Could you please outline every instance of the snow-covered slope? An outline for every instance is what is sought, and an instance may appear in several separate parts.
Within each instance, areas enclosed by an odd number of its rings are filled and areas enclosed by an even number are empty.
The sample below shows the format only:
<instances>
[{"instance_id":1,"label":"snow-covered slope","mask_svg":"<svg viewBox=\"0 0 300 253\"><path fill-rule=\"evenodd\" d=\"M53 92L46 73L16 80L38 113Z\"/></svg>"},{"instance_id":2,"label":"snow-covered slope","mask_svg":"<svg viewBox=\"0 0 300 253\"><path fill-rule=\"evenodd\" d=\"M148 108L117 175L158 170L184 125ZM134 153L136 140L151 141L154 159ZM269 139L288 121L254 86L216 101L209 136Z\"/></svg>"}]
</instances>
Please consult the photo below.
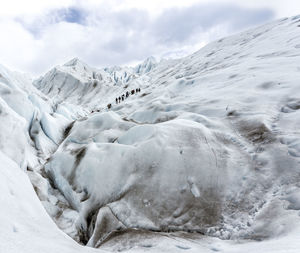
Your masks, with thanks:
<instances>
[{"instance_id":1,"label":"snow-covered slope","mask_svg":"<svg viewBox=\"0 0 300 253\"><path fill-rule=\"evenodd\" d=\"M12 151L15 144L6 140L0 135L2 143L10 144L1 148L2 158L6 167L3 171L5 180L11 176L22 177L15 170L31 157L37 168L28 173L37 193L48 213L59 227L78 242L107 250L135 252L181 252L185 250L192 252L299 252L300 212L300 135L298 127L300 123L300 16L280 20L212 43L193 54L182 59L162 61L158 64L150 58L136 68L107 68L103 70L96 70L75 59L64 65L57 67L34 83L45 95L40 94L28 83L31 90L26 92L18 80L0 82L5 89L8 83L21 94L18 99L9 98L3 87L1 96L8 114L2 116L12 120L2 125L4 130L23 121L17 128L16 139L21 140L30 156L24 155L16 144L15 157ZM16 222L27 231L35 230L31 237L44 242L52 242L57 236L57 248L61 251L66 247L87 251L64 237L44 213L39 216L50 232L40 236L34 220L31 224ZM30 123L36 109L45 117L36 117L37 127L47 138L35 135ZM14 237L14 222L6 221L7 226L12 228L5 243L5 252L13 252L9 246ZM140 88L141 92L129 96L116 104L115 98L134 88ZM25 190L33 203L33 213L40 209L40 203L33 196L33 191ZM12 206L13 198L7 191L5 206ZM21 112L27 102L34 109ZM34 102L28 102L31 93L36 94ZM12 215L4 208L4 214L13 220ZM12 181L12 187L20 188L17 181ZM30 208L25 208L25 218L30 214ZM112 104L111 110L105 109L108 103ZM21 212L19 207L15 207L16 215ZM95 113L88 113L94 109L100 109ZM35 243L32 249L36 249L40 246ZM25 252L32 252L29 245ZM5 174L8 169L13 174ZM20 245L28 245L23 240ZM30 139L28 132L35 138Z\"/></svg>"},{"instance_id":2,"label":"snow-covered slope","mask_svg":"<svg viewBox=\"0 0 300 253\"><path fill-rule=\"evenodd\" d=\"M71 108L75 107L77 112L86 113L95 110L99 110L99 106L114 100L116 95L119 96L127 90L135 89L139 84L135 82L138 77L150 71L155 68L157 64L154 57L150 57L134 68L132 67L109 67L102 69L97 69L89 66L77 58L73 59L61 66L57 66L34 82L34 85L45 94L53 99L59 104L63 104L66 108ZM86 109L82 112L78 106L78 105Z\"/></svg>"},{"instance_id":3,"label":"snow-covered slope","mask_svg":"<svg viewBox=\"0 0 300 253\"><path fill-rule=\"evenodd\" d=\"M76 106L85 104L91 102L91 98L95 97L95 100L102 95L108 93L111 88L113 89L113 84L115 84L110 75L104 71L99 71L90 67L76 58L68 62L64 65L55 67L44 76L34 82L35 86L48 96L54 99L59 104L65 104L69 109L74 107L80 111Z\"/></svg>"}]
</instances>

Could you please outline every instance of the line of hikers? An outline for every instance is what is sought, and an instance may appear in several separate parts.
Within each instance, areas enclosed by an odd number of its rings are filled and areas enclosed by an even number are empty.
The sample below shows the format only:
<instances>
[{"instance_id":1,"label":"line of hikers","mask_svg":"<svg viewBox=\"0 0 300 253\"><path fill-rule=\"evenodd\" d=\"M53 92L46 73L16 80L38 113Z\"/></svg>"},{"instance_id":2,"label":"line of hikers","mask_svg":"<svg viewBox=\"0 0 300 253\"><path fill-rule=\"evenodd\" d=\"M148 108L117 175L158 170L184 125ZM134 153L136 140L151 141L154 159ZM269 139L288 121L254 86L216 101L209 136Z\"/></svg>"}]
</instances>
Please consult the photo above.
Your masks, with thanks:
<instances>
[{"instance_id":1,"label":"line of hikers","mask_svg":"<svg viewBox=\"0 0 300 253\"><path fill-rule=\"evenodd\" d=\"M121 103L119 102L123 101L131 95L135 95L134 94L139 92L142 90L139 88L137 88L132 90L129 92L130 91L126 91L126 93L116 98L115 99L116 104ZM108 104L107 107L109 110L112 106L112 104Z\"/></svg>"},{"instance_id":2,"label":"line of hikers","mask_svg":"<svg viewBox=\"0 0 300 253\"><path fill-rule=\"evenodd\" d=\"M115 99L116 103L116 104L120 103L120 102L125 100L125 98L128 98L131 93L131 95L133 95L141 91L140 88L138 88L131 90L130 94L129 92L130 91L126 91L126 93L121 96L120 96Z\"/></svg>"}]
</instances>

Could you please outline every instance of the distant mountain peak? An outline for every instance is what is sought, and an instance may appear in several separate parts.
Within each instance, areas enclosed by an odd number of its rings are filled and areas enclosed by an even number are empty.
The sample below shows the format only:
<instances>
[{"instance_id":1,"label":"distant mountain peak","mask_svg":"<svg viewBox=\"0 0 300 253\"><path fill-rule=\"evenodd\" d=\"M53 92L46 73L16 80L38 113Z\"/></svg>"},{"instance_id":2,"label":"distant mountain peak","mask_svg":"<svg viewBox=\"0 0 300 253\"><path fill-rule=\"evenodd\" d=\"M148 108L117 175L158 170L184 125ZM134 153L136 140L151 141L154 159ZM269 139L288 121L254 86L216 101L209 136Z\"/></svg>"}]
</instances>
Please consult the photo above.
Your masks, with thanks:
<instances>
[{"instance_id":1,"label":"distant mountain peak","mask_svg":"<svg viewBox=\"0 0 300 253\"><path fill-rule=\"evenodd\" d=\"M157 63L157 61L155 57L154 56L150 56L147 58L146 59L144 62L150 62Z\"/></svg>"},{"instance_id":2,"label":"distant mountain peak","mask_svg":"<svg viewBox=\"0 0 300 253\"><path fill-rule=\"evenodd\" d=\"M74 66L79 65L88 66L88 64L87 64L81 60L77 57L74 57L74 58L65 63L63 66Z\"/></svg>"},{"instance_id":3,"label":"distant mountain peak","mask_svg":"<svg viewBox=\"0 0 300 253\"><path fill-rule=\"evenodd\" d=\"M147 60L145 60L140 64L135 67L135 72L138 74L144 74L150 72L155 66L156 68L157 62L155 58L156 57L151 56L147 58L145 59Z\"/></svg>"}]
</instances>

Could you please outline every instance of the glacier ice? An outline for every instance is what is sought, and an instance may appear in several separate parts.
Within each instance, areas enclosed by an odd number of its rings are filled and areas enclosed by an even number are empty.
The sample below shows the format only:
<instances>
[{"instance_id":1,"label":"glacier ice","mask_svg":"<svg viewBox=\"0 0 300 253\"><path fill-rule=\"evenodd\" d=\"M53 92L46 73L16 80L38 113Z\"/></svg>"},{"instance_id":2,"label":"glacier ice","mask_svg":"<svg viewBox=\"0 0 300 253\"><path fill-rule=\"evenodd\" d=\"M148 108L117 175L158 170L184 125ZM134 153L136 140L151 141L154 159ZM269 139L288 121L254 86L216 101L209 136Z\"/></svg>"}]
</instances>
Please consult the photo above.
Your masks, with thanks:
<instances>
[{"instance_id":1,"label":"glacier ice","mask_svg":"<svg viewBox=\"0 0 300 253\"><path fill-rule=\"evenodd\" d=\"M93 248L78 245L70 237L82 244L111 251L142 252L183 251L200 252L299 252L299 181L300 143L298 127L300 122L299 57L299 16L270 23L211 43L192 55L179 59L158 62L152 57L135 68L127 67L93 68L76 58L61 66L57 66L34 82L27 76L13 72L0 65L0 149L1 227L0 252L97 252ZM139 86L141 91L116 104L115 98ZM106 108L112 102L111 110Z\"/></svg>"}]
</instances>

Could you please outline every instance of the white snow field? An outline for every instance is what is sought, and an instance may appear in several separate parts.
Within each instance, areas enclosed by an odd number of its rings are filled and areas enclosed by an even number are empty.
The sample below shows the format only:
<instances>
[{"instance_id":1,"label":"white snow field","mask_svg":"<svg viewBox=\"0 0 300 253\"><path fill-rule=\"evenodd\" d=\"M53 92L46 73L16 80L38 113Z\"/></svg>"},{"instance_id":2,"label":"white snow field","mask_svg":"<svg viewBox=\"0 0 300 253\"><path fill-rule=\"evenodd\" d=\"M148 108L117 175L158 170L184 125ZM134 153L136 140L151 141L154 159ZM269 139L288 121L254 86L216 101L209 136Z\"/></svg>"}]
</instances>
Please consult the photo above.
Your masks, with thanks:
<instances>
[{"instance_id":1,"label":"white snow field","mask_svg":"<svg viewBox=\"0 0 300 253\"><path fill-rule=\"evenodd\" d=\"M300 16L286 18L212 43L186 58L158 62L152 57L134 68L128 67L93 68L75 58L62 66L57 66L36 81L0 66L0 190L0 252L116 252L257 252L300 252ZM142 91L132 94L138 87Z\"/></svg>"}]
</instances>

